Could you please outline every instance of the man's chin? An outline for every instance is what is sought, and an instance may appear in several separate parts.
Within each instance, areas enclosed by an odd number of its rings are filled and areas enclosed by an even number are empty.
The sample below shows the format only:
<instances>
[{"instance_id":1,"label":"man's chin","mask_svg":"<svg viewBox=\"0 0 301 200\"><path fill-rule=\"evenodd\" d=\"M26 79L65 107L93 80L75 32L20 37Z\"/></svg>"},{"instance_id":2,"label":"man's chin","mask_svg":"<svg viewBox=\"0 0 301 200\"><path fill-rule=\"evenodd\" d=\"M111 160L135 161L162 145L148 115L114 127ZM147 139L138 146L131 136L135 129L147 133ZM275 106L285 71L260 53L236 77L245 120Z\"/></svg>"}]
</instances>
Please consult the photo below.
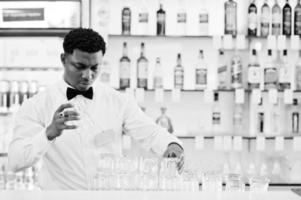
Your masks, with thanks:
<instances>
[{"instance_id":1,"label":"man's chin","mask_svg":"<svg viewBox=\"0 0 301 200\"><path fill-rule=\"evenodd\" d=\"M77 87L78 90L80 91L84 91L88 90L91 86L91 84L79 84Z\"/></svg>"}]
</instances>

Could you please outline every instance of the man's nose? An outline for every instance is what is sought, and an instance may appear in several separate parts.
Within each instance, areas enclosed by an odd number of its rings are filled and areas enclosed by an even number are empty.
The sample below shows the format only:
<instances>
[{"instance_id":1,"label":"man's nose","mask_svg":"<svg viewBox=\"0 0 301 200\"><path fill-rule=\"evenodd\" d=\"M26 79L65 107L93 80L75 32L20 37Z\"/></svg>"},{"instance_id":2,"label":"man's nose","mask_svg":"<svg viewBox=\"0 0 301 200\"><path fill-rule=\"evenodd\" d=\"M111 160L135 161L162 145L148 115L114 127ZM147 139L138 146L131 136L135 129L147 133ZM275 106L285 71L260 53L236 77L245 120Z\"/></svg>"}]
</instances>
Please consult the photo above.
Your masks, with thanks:
<instances>
[{"instance_id":1,"label":"man's nose","mask_svg":"<svg viewBox=\"0 0 301 200\"><path fill-rule=\"evenodd\" d=\"M92 77L92 71L89 69L87 69L83 71L82 74L82 78L89 79Z\"/></svg>"}]
</instances>

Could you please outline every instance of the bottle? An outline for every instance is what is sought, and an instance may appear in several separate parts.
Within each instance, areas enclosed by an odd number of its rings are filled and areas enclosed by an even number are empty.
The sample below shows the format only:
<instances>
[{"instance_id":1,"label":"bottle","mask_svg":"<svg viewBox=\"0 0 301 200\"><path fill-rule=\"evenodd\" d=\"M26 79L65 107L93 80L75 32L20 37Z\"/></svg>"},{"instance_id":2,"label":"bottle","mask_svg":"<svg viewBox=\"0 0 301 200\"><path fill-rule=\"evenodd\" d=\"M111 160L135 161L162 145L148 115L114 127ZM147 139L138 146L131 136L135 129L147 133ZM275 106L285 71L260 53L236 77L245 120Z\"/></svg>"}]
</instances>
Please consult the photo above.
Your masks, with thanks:
<instances>
[{"instance_id":1,"label":"bottle","mask_svg":"<svg viewBox=\"0 0 301 200\"><path fill-rule=\"evenodd\" d=\"M277 88L278 76L277 71L277 67L273 61L272 58L272 50L270 49L268 49L268 56L266 65L264 69L264 85L265 89Z\"/></svg>"},{"instance_id":2,"label":"bottle","mask_svg":"<svg viewBox=\"0 0 301 200\"><path fill-rule=\"evenodd\" d=\"M186 35L186 30L187 18L187 14L185 6L185 0L178 0L178 5L177 16L177 20L176 22L177 26L176 33L180 35Z\"/></svg>"},{"instance_id":3,"label":"bottle","mask_svg":"<svg viewBox=\"0 0 301 200\"><path fill-rule=\"evenodd\" d=\"M237 135L242 135L243 133L243 105L241 104L235 104L233 118L233 126L234 134Z\"/></svg>"},{"instance_id":4,"label":"bottle","mask_svg":"<svg viewBox=\"0 0 301 200\"><path fill-rule=\"evenodd\" d=\"M157 89L163 88L163 71L161 63L161 60L159 56L158 58L157 56L156 61L154 72L154 88Z\"/></svg>"},{"instance_id":5,"label":"bottle","mask_svg":"<svg viewBox=\"0 0 301 200\"><path fill-rule=\"evenodd\" d=\"M261 100L258 106L258 110L257 112L258 116L257 120L258 119L257 125L258 133L263 134L265 130L265 115L263 107L263 99L261 96Z\"/></svg>"},{"instance_id":6,"label":"bottle","mask_svg":"<svg viewBox=\"0 0 301 200\"><path fill-rule=\"evenodd\" d=\"M268 0L265 0L264 3L261 8L261 36L266 37L270 34L270 21L271 15L270 17L271 13L270 8L268 4Z\"/></svg>"},{"instance_id":7,"label":"bottle","mask_svg":"<svg viewBox=\"0 0 301 200\"><path fill-rule=\"evenodd\" d=\"M0 113L6 113L8 110L8 99L9 85L7 81L1 80L0 83Z\"/></svg>"},{"instance_id":8,"label":"bottle","mask_svg":"<svg viewBox=\"0 0 301 200\"><path fill-rule=\"evenodd\" d=\"M100 78L101 82L108 84L110 84L111 72L110 64L109 64L107 60L104 60L102 64L102 69Z\"/></svg>"},{"instance_id":9,"label":"bottle","mask_svg":"<svg viewBox=\"0 0 301 200\"><path fill-rule=\"evenodd\" d=\"M9 111L12 112L16 112L18 109L20 105L19 87L19 85L18 81L11 81L10 86L9 103Z\"/></svg>"},{"instance_id":10,"label":"bottle","mask_svg":"<svg viewBox=\"0 0 301 200\"><path fill-rule=\"evenodd\" d=\"M298 134L299 132L299 119L298 104L298 99L293 99L293 110L291 119L292 121L292 133L294 134Z\"/></svg>"},{"instance_id":11,"label":"bottle","mask_svg":"<svg viewBox=\"0 0 301 200\"><path fill-rule=\"evenodd\" d=\"M252 0L252 1L249 6L248 11L248 35L251 36L257 36L257 8L255 2L255 0Z\"/></svg>"},{"instance_id":12,"label":"bottle","mask_svg":"<svg viewBox=\"0 0 301 200\"><path fill-rule=\"evenodd\" d=\"M236 49L233 58L231 60L231 82L232 88L239 88L243 87L242 72L242 65L241 58L238 54Z\"/></svg>"},{"instance_id":13,"label":"bottle","mask_svg":"<svg viewBox=\"0 0 301 200\"><path fill-rule=\"evenodd\" d=\"M281 13L281 9L278 3L278 0L275 0L275 3L273 7L272 8L272 35L280 35L281 33L281 20L282 22L281 17L282 17Z\"/></svg>"},{"instance_id":14,"label":"bottle","mask_svg":"<svg viewBox=\"0 0 301 200\"><path fill-rule=\"evenodd\" d=\"M119 63L120 65L120 69L119 73L120 79L119 84L120 82L120 89L125 89L129 87L130 87L130 74L131 70L130 68L131 62L129 57L128 56L127 48L127 44L125 41L123 44L123 55L120 59Z\"/></svg>"},{"instance_id":15,"label":"bottle","mask_svg":"<svg viewBox=\"0 0 301 200\"><path fill-rule=\"evenodd\" d=\"M274 135L281 135L279 134L280 132L280 105L278 100L276 104L273 104L271 112L270 127L271 125L271 134Z\"/></svg>"},{"instance_id":16,"label":"bottle","mask_svg":"<svg viewBox=\"0 0 301 200\"><path fill-rule=\"evenodd\" d=\"M166 21L166 13L163 9L163 5L161 4L160 3L160 7L158 11L157 12L157 35L165 35Z\"/></svg>"},{"instance_id":17,"label":"bottle","mask_svg":"<svg viewBox=\"0 0 301 200\"><path fill-rule=\"evenodd\" d=\"M218 89L228 89L228 69L226 60L224 54L224 52L221 48L219 51L218 70Z\"/></svg>"},{"instance_id":18,"label":"bottle","mask_svg":"<svg viewBox=\"0 0 301 200\"><path fill-rule=\"evenodd\" d=\"M207 85L207 65L204 59L203 50L200 50L199 53L198 61L195 68L195 88L196 90L205 89Z\"/></svg>"},{"instance_id":19,"label":"bottle","mask_svg":"<svg viewBox=\"0 0 301 200\"><path fill-rule=\"evenodd\" d=\"M225 8L225 34L237 35L237 3L233 0L229 0L224 3Z\"/></svg>"},{"instance_id":20,"label":"bottle","mask_svg":"<svg viewBox=\"0 0 301 200\"><path fill-rule=\"evenodd\" d=\"M145 90L147 89L148 71L148 59L144 56L145 46L143 42L141 43L140 56L137 61L137 87L140 88L144 88Z\"/></svg>"},{"instance_id":21,"label":"bottle","mask_svg":"<svg viewBox=\"0 0 301 200\"><path fill-rule=\"evenodd\" d=\"M174 69L174 88L183 89L184 81L184 69L182 65L181 55L182 54L178 53L177 58L177 64Z\"/></svg>"},{"instance_id":22,"label":"bottle","mask_svg":"<svg viewBox=\"0 0 301 200\"><path fill-rule=\"evenodd\" d=\"M148 35L149 31L149 12L147 6L147 4L146 0L143 0L141 3L141 7L139 11L138 16L137 30L139 35Z\"/></svg>"},{"instance_id":23,"label":"bottle","mask_svg":"<svg viewBox=\"0 0 301 200\"><path fill-rule=\"evenodd\" d=\"M219 94L220 93L216 92L214 94L214 100L212 110L212 128L213 134L214 134L219 131L219 127L221 123L221 115L219 103Z\"/></svg>"},{"instance_id":24,"label":"bottle","mask_svg":"<svg viewBox=\"0 0 301 200\"><path fill-rule=\"evenodd\" d=\"M122 12L122 35L130 35L131 33L131 11L128 5L125 5L125 7L123 7Z\"/></svg>"},{"instance_id":25,"label":"bottle","mask_svg":"<svg viewBox=\"0 0 301 200\"><path fill-rule=\"evenodd\" d=\"M290 89L291 87L291 81L293 80L292 67L289 62L287 56L287 50L283 50L283 54L282 61L283 62L279 63L279 88L282 90L286 89Z\"/></svg>"},{"instance_id":26,"label":"bottle","mask_svg":"<svg viewBox=\"0 0 301 200\"><path fill-rule=\"evenodd\" d=\"M167 107L166 109L166 107L162 107L160 108L161 112L161 115L156 119L156 123L160 125L162 127L166 129L169 133L173 133L173 126L171 120L166 114Z\"/></svg>"},{"instance_id":27,"label":"bottle","mask_svg":"<svg viewBox=\"0 0 301 200\"><path fill-rule=\"evenodd\" d=\"M298 0L298 1L295 7L294 16L294 35L301 35L301 5L300 0Z\"/></svg>"},{"instance_id":28,"label":"bottle","mask_svg":"<svg viewBox=\"0 0 301 200\"><path fill-rule=\"evenodd\" d=\"M301 90L301 50L299 50L299 57L295 67L295 84L296 88L294 89L299 90Z\"/></svg>"},{"instance_id":29,"label":"bottle","mask_svg":"<svg viewBox=\"0 0 301 200\"><path fill-rule=\"evenodd\" d=\"M29 86L27 81L22 81L20 82L19 93L19 102L20 106L27 98L28 100L29 95L28 97L28 92Z\"/></svg>"},{"instance_id":30,"label":"bottle","mask_svg":"<svg viewBox=\"0 0 301 200\"><path fill-rule=\"evenodd\" d=\"M283 21L282 23L283 25L283 35L289 36L291 35L292 21L292 10L290 5L289 4L289 0L286 0L286 2L283 8L283 10L282 14L283 18L282 17Z\"/></svg>"},{"instance_id":31,"label":"bottle","mask_svg":"<svg viewBox=\"0 0 301 200\"><path fill-rule=\"evenodd\" d=\"M257 57L257 53L255 49L252 49L252 54L250 58L250 62L248 66L248 88L251 89L259 89L260 87L261 76L260 65Z\"/></svg>"},{"instance_id":32,"label":"bottle","mask_svg":"<svg viewBox=\"0 0 301 200\"><path fill-rule=\"evenodd\" d=\"M34 96L36 93L37 95L38 89L38 85L37 81L30 81L29 84L29 91L28 98L30 98Z\"/></svg>"},{"instance_id":33,"label":"bottle","mask_svg":"<svg viewBox=\"0 0 301 200\"><path fill-rule=\"evenodd\" d=\"M198 17L199 17L198 26L199 24L199 35L204 36L208 35L209 33L209 13L206 7L206 1L200 0L201 9L200 9Z\"/></svg>"}]
</instances>

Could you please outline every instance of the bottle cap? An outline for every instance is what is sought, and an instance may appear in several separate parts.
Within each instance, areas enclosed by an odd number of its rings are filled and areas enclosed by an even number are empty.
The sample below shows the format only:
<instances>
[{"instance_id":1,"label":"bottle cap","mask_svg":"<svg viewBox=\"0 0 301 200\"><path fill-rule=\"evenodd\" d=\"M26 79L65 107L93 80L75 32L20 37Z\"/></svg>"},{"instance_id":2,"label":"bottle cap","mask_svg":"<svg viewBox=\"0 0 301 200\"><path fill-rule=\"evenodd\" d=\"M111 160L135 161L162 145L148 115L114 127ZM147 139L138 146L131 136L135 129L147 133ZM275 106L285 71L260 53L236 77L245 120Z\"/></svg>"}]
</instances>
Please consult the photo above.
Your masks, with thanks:
<instances>
[{"instance_id":1,"label":"bottle cap","mask_svg":"<svg viewBox=\"0 0 301 200\"><path fill-rule=\"evenodd\" d=\"M27 93L28 91L28 82L27 81L24 81L20 82L20 92L23 93Z\"/></svg>"},{"instance_id":2,"label":"bottle cap","mask_svg":"<svg viewBox=\"0 0 301 200\"><path fill-rule=\"evenodd\" d=\"M12 81L10 84L10 92L19 92L19 85L18 81Z\"/></svg>"},{"instance_id":3,"label":"bottle cap","mask_svg":"<svg viewBox=\"0 0 301 200\"><path fill-rule=\"evenodd\" d=\"M36 94L38 90L38 86L37 81L30 81L29 84L29 93L35 94L35 92Z\"/></svg>"},{"instance_id":4,"label":"bottle cap","mask_svg":"<svg viewBox=\"0 0 301 200\"><path fill-rule=\"evenodd\" d=\"M0 80L0 92L3 93L7 93L9 90L9 86L8 81L6 81L2 80L1 82Z\"/></svg>"}]
</instances>

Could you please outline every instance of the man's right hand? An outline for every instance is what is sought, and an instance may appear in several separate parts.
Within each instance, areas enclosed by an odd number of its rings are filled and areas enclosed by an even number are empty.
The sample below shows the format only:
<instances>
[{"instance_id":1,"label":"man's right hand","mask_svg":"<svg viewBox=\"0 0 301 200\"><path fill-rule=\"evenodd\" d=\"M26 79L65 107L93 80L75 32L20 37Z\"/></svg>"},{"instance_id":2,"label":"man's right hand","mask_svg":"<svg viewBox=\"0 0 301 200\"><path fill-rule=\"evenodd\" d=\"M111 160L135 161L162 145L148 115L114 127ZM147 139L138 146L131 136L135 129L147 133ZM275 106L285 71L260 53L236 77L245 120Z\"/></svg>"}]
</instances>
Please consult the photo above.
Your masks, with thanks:
<instances>
[{"instance_id":1,"label":"man's right hand","mask_svg":"<svg viewBox=\"0 0 301 200\"><path fill-rule=\"evenodd\" d=\"M75 129L78 127L75 125L66 125L65 122L70 121L78 120L80 119L79 114L80 113L76 112L73 105L69 103L65 103L67 104L63 104L55 111L51 124L47 127L46 132L46 133L48 140L52 140L57 137L61 135L63 130L66 129ZM68 109L65 111L63 110Z\"/></svg>"}]
</instances>

